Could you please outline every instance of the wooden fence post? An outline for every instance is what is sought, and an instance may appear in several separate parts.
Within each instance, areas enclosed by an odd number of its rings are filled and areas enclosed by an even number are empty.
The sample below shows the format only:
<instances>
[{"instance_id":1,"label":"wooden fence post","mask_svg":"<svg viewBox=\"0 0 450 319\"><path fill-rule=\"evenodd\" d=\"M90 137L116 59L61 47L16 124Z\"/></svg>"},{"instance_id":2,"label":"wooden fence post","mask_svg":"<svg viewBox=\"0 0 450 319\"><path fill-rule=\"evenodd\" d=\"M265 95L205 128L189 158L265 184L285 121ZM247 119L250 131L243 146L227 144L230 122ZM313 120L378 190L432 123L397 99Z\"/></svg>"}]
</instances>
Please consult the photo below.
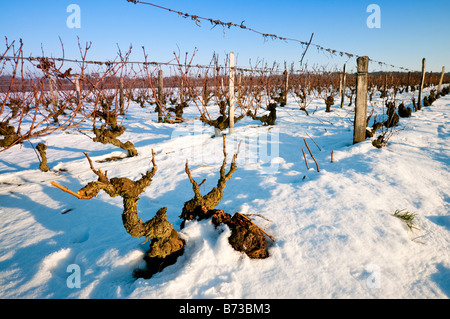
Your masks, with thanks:
<instances>
[{"instance_id":1,"label":"wooden fence post","mask_svg":"<svg viewBox=\"0 0 450 319\"><path fill-rule=\"evenodd\" d=\"M234 133L234 123L235 95L234 85L235 79L235 59L234 52L230 52L230 58L229 56L230 61L229 82L229 100L230 104L229 111L229 132L230 134Z\"/></svg>"},{"instance_id":2,"label":"wooden fence post","mask_svg":"<svg viewBox=\"0 0 450 319\"><path fill-rule=\"evenodd\" d=\"M79 78L77 75L75 78L75 84L77 100L77 101L78 106L81 102L81 90L80 85Z\"/></svg>"},{"instance_id":3,"label":"wooden fence post","mask_svg":"<svg viewBox=\"0 0 450 319\"><path fill-rule=\"evenodd\" d=\"M160 69L158 72L158 101L157 105L158 119L158 123L162 123L162 108L164 100L163 93L163 71Z\"/></svg>"},{"instance_id":4,"label":"wooden fence post","mask_svg":"<svg viewBox=\"0 0 450 319\"><path fill-rule=\"evenodd\" d=\"M445 66L443 66L442 69L442 71L440 79L438 86L438 90L437 95L440 95L441 91L441 87L442 85L445 72Z\"/></svg>"},{"instance_id":5,"label":"wooden fence post","mask_svg":"<svg viewBox=\"0 0 450 319\"><path fill-rule=\"evenodd\" d=\"M342 85L341 100L341 106L339 107L343 108L344 100L345 96L346 82L346 64L344 64L343 71Z\"/></svg>"},{"instance_id":6,"label":"wooden fence post","mask_svg":"<svg viewBox=\"0 0 450 319\"><path fill-rule=\"evenodd\" d=\"M357 69L356 96L356 100L354 126L354 133L353 144L364 141L366 139L367 115L367 104L368 82L368 67L369 59L366 55L357 59Z\"/></svg>"},{"instance_id":7,"label":"wooden fence post","mask_svg":"<svg viewBox=\"0 0 450 319\"><path fill-rule=\"evenodd\" d=\"M284 94L283 101L284 99L284 104L287 105L288 93L289 77L289 73L286 69L284 72L285 79Z\"/></svg>"},{"instance_id":8,"label":"wooden fence post","mask_svg":"<svg viewBox=\"0 0 450 319\"><path fill-rule=\"evenodd\" d=\"M425 79L425 64L426 60L424 57L422 60L422 74L420 83L419 92L417 108L419 110L421 109L422 101L423 88Z\"/></svg>"}]
</instances>

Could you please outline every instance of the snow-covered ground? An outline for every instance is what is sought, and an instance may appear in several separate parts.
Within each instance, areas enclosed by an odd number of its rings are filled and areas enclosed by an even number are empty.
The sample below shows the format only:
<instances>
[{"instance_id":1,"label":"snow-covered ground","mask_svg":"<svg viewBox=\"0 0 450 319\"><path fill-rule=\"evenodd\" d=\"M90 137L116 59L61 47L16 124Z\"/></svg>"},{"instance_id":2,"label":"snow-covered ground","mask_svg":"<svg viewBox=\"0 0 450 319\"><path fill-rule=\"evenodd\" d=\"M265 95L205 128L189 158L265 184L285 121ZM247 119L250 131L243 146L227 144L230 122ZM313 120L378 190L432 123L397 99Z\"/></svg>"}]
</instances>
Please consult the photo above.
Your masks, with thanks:
<instances>
[{"instance_id":1,"label":"snow-covered ground","mask_svg":"<svg viewBox=\"0 0 450 319\"><path fill-rule=\"evenodd\" d=\"M155 150L158 169L152 183L141 196L138 207L142 221L149 220L160 207L167 207L168 219L178 231L182 222L179 218L184 202L194 197L191 185L184 171L187 158L196 181L208 178L201 188L204 194L216 185L223 156L221 138L211 138L215 131L197 120L175 125L157 123L153 107L144 109L132 104L124 123L128 130L119 139L123 141L132 140L140 155L115 162L95 162L113 155L126 155L123 151L111 145L100 144L77 132L58 133L32 142L44 141L49 147L47 154L51 172L40 172L36 154L28 142L0 154L0 298L448 298L450 294L450 96L446 95L400 122L388 145L381 149L373 147L370 140L353 145L352 107L333 107L333 112L325 114L323 101L314 101L309 108L311 113L318 104L318 110L309 116L300 110L294 100L278 110L277 124L273 127L262 126L248 117L236 124L235 134L227 136L228 162L242 140L237 170L227 185L223 200L217 207L231 213L259 214L269 220L254 216L254 222L275 238L275 243L268 239L270 258L252 261L244 254L234 251L227 241L230 231L226 226L215 228L210 221L188 222L180 234L186 241L185 251L176 263L149 279L133 279L133 270L144 266L143 257L150 245L141 238L132 238L122 225L122 198L111 198L103 192L91 200L80 200L50 185L50 181L55 181L76 191L95 178L82 152L88 152L97 168L107 169L109 177L127 177L134 180L151 167L151 148ZM417 214L414 221L417 229L409 230L405 222L392 214L403 209ZM302 139L305 138L320 167L319 173ZM194 106L185 110L192 119L198 111ZM307 170L301 148L306 152L309 166ZM385 111L377 103L376 114ZM331 164L331 147L335 153Z\"/></svg>"}]
</instances>

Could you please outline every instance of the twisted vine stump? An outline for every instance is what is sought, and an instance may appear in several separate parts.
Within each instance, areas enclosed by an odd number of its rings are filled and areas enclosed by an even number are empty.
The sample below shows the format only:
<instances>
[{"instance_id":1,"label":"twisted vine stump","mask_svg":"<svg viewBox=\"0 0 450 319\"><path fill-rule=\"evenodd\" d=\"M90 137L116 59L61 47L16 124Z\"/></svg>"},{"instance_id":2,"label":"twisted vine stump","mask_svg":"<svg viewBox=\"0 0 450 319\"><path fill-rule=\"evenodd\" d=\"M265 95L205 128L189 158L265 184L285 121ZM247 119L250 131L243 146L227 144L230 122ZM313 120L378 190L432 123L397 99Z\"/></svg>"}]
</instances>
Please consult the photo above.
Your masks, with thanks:
<instances>
[{"instance_id":1,"label":"twisted vine stump","mask_svg":"<svg viewBox=\"0 0 450 319\"><path fill-rule=\"evenodd\" d=\"M103 144L111 144L115 146L119 147L127 151L129 157L133 157L138 155L138 153L134 146L133 142L128 141L124 143L117 138L124 133L126 127L120 126L112 127L108 127L105 125L103 125L99 128L93 126L93 131L95 135L94 142L99 142Z\"/></svg>"},{"instance_id":2,"label":"twisted vine stump","mask_svg":"<svg viewBox=\"0 0 450 319\"><path fill-rule=\"evenodd\" d=\"M328 95L326 99L324 99L326 105L326 109L325 112L331 112L331 106L334 105L334 98L331 94L329 97Z\"/></svg>"},{"instance_id":3,"label":"twisted vine stump","mask_svg":"<svg viewBox=\"0 0 450 319\"><path fill-rule=\"evenodd\" d=\"M176 113L175 114L175 121L171 122L172 123L177 123L185 121L183 119L184 108L190 107L186 101L183 101L179 103L175 103L174 107L171 107L167 109L168 111ZM161 113L161 109L158 105L155 110L160 113ZM161 117L161 122L159 122L159 114L158 116L158 122L161 123L163 122L162 118L162 114Z\"/></svg>"},{"instance_id":4,"label":"twisted vine stump","mask_svg":"<svg viewBox=\"0 0 450 319\"><path fill-rule=\"evenodd\" d=\"M47 158L46 153L47 147L46 145L42 143L38 143L36 147L37 151L38 151L41 158L40 164L39 167L43 172L47 172L50 170L47 164Z\"/></svg>"},{"instance_id":5,"label":"twisted vine stump","mask_svg":"<svg viewBox=\"0 0 450 319\"><path fill-rule=\"evenodd\" d=\"M399 117L405 118L410 117L411 117L412 113L412 109L408 107L405 106L402 101L402 103L398 106L398 113Z\"/></svg>"},{"instance_id":6,"label":"twisted vine stump","mask_svg":"<svg viewBox=\"0 0 450 319\"><path fill-rule=\"evenodd\" d=\"M220 177L216 186L207 194L203 196L200 191L200 186L207 180L205 179L199 184L192 178L190 169L187 161L186 160L185 171L192 185L195 196L193 198L185 203L180 216L183 221L181 225L182 229L184 227L185 221L197 219L199 220L211 217L214 208L218 205L222 198L227 181L231 179L232 175L237 169L236 160L239 150L234 156L229 171L225 173L227 159L226 144L226 136L223 134L223 149L224 157L220 172Z\"/></svg>"},{"instance_id":7,"label":"twisted vine stump","mask_svg":"<svg viewBox=\"0 0 450 319\"><path fill-rule=\"evenodd\" d=\"M149 169L138 181L133 181L127 178L107 178L107 172L103 173L100 169L96 170L93 166L92 162L87 153L84 153L88 160L92 171L98 176L98 180L89 183L76 193L62 187L53 182L52 185L59 187L61 189L74 195L80 199L91 199L97 195L102 190L112 197L119 196L123 198L123 207L122 220L125 230L133 237L146 237L147 240L151 240L150 249L145 258L147 265L147 269L136 272L135 275L140 277L149 278L155 273L160 271L165 267L174 263L178 257L183 253L184 242L179 236L177 232L167 220L166 207L160 209L153 218L144 223L139 217L137 207L139 196L151 183L157 169L154 152L152 151L153 155L152 160L153 167L151 171Z\"/></svg>"},{"instance_id":8,"label":"twisted vine stump","mask_svg":"<svg viewBox=\"0 0 450 319\"><path fill-rule=\"evenodd\" d=\"M0 148L7 148L9 147L18 141L20 141L21 136L17 133L14 126L10 125L9 124L9 120L7 120L3 122L0 122L0 137L5 137L2 139L0 139Z\"/></svg>"},{"instance_id":9,"label":"twisted vine stump","mask_svg":"<svg viewBox=\"0 0 450 319\"><path fill-rule=\"evenodd\" d=\"M387 128L390 128L398 125L399 120L399 116L396 111L395 101L388 101L390 102L386 102L387 112L388 119L384 122L384 126Z\"/></svg>"},{"instance_id":10,"label":"twisted vine stump","mask_svg":"<svg viewBox=\"0 0 450 319\"><path fill-rule=\"evenodd\" d=\"M200 120L204 123L214 127L219 130L222 131L230 127L230 119L231 119L227 114L226 110L227 106L227 102L223 101L219 101L219 111L221 115L215 120L207 119L203 114L200 118ZM239 117L233 116L233 123L237 123L239 121L244 118L245 114L241 114Z\"/></svg>"},{"instance_id":11,"label":"twisted vine stump","mask_svg":"<svg viewBox=\"0 0 450 319\"><path fill-rule=\"evenodd\" d=\"M95 135L94 142L99 142L103 144L111 144L115 146L119 147L127 151L129 157L133 157L138 155L138 153L134 146L132 142L128 141L124 143L117 138L122 135L125 131L125 127L117 124L117 112L111 108L112 102L112 98L104 98L101 103L101 109L97 110L93 113L94 118L98 117L103 119L106 122L99 129L93 124L93 132Z\"/></svg>"},{"instance_id":12,"label":"twisted vine stump","mask_svg":"<svg viewBox=\"0 0 450 319\"><path fill-rule=\"evenodd\" d=\"M228 173L226 173L226 163L227 159L226 144L226 136L223 134L223 149L224 157L220 172L220 177L216 186L207 194L203 196L200 191L200 186L207 180L205 179L199 184L193 179L187 161L185 169L189 179L193 187L194 197L185 203L180 218L184 219L181 225L182 229L187 220L201 220L211 218L214 225L225 224L229 226L232 231L229 241L230 245L236 250L246 253L251 258L266 258L268 255L266 240L264 234L268 235L273 241L273 238L265 233L247 217L237 212L233 217L222 210L216 210L215 208L219 203L223 196L227 181L231 179L232 175L237 169L236 161L239 151L234 156Z\"/></svg>"},{"instance_id":13,"label":"twisted vine stump","mask_svg":"<svg viewBox=\"0 0 450 319\"><path fill-rule=\"evenodd\" d=\"M261 116L256 116L256 110L254 114L250 111L247 112L247 115L251 117L253 120L257 120L261 121L263 125L275 125L276 119L276 108L279 106L275 103L269 103L268 107L267 105L267 111L268 109L269 113L270 114Z\"/></svg>"}]
</instances>

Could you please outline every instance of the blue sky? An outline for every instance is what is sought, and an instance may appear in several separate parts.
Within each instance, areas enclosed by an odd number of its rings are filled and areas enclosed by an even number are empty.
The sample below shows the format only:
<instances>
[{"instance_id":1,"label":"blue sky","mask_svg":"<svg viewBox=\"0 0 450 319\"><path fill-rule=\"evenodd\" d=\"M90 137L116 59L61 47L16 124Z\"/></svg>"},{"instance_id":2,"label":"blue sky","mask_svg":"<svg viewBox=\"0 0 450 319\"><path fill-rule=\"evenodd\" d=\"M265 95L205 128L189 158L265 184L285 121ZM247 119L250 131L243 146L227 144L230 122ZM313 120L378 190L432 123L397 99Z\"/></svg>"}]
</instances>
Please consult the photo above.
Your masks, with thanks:
<instances>
[{"instance_id":1,"label":"blue sky","mask_svg":"<svg viewBox=\"0 0 450 319\"><path fill-rule=\"evenodd\" d=\"M77 41L78 36L82 44L93 42L87 58L93 60L112 60L117 56L118 46L124 51L133 46L132 60L143 60L142 45L146 50L149 60L163 62L171 60L174 52L191 53L197 48L194 63L207 64L215 51L223 62L228 51L235 51L238 66L246 66L257 61L265 61L271 64L275 61L283 65L285 61L298 67L303 49L298 43L275 40L266 40L260 35L244 30L233 28L224 30L221 26L214 27L204 20L199 28L192 20L179 17L173 13L142 4L133 4L123 0L70 0L12 1L0 0L0 26L3 49L5 35L9 41L23 39L25 55L41 55L41 47L47 55L57 57L62 56L59 36L64 44L65 56L69 58L80 58ZM179 0L147 0L150 2L184 12L227 22L241 23L262 32L307 41L314 31L313 42L322 46L359 55L367 55L373 59L414 70L420 70L422 57L427 58L427 71L439 72L443 65L450 72L450 0L422 1L411 0L389 1L361 1L333 0L326 1L280 0L276 1L260 0L197 1ZM348 58L330 57L310 47L304 61L310 66L316 65L341 68ZM372 3L379 5L381 12L381 28L368 29L366 21L371 13L366 12L367 6ZM81 28L68 29L66 21L70 14L66 10L70 4L78 4L81 10ZM371 64L371 70L391 70L386 67ZM348 60L350 70L355 69L355 60Z\"/></svg>"}]
</instances>

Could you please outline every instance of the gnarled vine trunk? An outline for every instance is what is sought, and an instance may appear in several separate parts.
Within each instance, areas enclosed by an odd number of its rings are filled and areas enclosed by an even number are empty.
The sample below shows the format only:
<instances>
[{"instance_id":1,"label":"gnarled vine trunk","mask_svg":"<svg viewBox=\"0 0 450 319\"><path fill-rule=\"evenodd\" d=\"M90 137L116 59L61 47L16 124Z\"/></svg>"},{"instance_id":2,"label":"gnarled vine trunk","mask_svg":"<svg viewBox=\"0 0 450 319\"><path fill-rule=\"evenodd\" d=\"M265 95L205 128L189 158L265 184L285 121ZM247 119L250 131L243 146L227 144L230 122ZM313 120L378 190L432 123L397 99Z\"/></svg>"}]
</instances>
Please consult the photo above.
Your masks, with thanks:
<instances>
[{"instance_id":1,"label":"gnarled vine trunk","mask_svg":"<svg viewBox=\"0 0 450 319\"><path fill-rule=\"evenodd\" d=\"M129 157L133 157L138 155L138 153L134 146L132 142L128 141L124 143L120 141L117 137L123 134L125 130L124 126L119 126L112 128L102 125L101 128L93 127L93 131L95 135L94 142L99 142L103 144L111 144L121 148L127 151Z\"/></svg>"},{"instance_id":2,"label":"gnarled vine trunk","mask_svg":"<svg viewBox=\"0 0 450 319\"><path fill-rule=\"evenodd\" d=\"M0 122L0 137L3 136L4 138L0 140L0 148L7 148L9 147L21 139L21 137L16 131L15 127L11 125L9 125L9 120L7 120L3 122Z\"/></svg>"},{"instance_id":3,"label":"gnarled vine trunk","mask_svg":"<svg viewBox=\"0 0 450 319\"><path fill-rule=\"evenodd\" d=\"M226 148L226 138L224 134L223 139L223 149L224 157L220 172L220 177L216 186L207 194L203 196L200 191L200 186L206 181L204 180L199 184L193 179L187 161L185 169L189 179L193 187L194 197L185 203L180 217L183 221L180 227L184 227L185 221L195 219L199 220L211 218L214 225L225 224L232 230L231 235L228 240L231 246L236 250L244 253L251 258L265 258L269 256L264 235L265 233L247 217L237 212L233 217L222 210L215 209L221 200L223 196L227 181L231 179L232 175L237 169L236 160L239 150L234 156L228 174L225 171L227 157Z\"/></svg>"},{"instance_id":4,"label":"gnarled vine trunk","mask_svg":"<svg viewBox=\"0 0 450 319\"><path fill-rule=\"evenodd\" d=\"M265 125L275 125L276 119L276 109L278 105L275 103L270 103L267 108L270 112L268 115L258 116L256 116L256 110L254 115L251 111L248 111L247 114L249 116L254 120L258 120L262 122L264 126Z\"/></svg>"},{"instance_id":5,"label":"gnarled vine trunk","mask_svg":"<svg viewBox=\"0 0 450 319\"><path fill-rule=\"evenodd\" d=\"M148 278L153 274L166 266L174 263L177 257L183 253L184 241L180 238L177 232L167 220L166 207L161 208L152 219L144 222L139 218L137 207L139 196L151 183L157 169L153 151L153 156L152 160L153 166L152 170L147 171L139 180L133 181L127 178L114 178L108 179L107 172L103 173L100 169L96 170L93 166L89 156L85 153L93 172L98 176L98 180L89 183L78 191L78 198L83 199L90 199L96 196L102 190L112 197L119 196L123 198L123 206L122 221L125 229L132 237L145 237L151 241L150 249L145 259L148 267L148 271L140 271L141 276Z\"/></svg>"},{"instance_id":6,"label":"gnarled vine trunk","mask_svg":"<svg viewBox=\"0 0 450 319\"><path fill-rule=\"evenodd\" d=\"M206 119L206 118L203 113L200 119L202 122L214 127L219 130L222 131L228 128L229 128L230 123L230 119L226 113L226 110L227 104L224 100L219 103L219 110L221 115L216 119L214 120ZM236 123L242 119L244 118L245 114L241 114L240 116L235 116L234 119L234 123Z\"/></svg>"},{"instance_id":7,"label":"gnarled vine trunk","mask_svg":"<svg viewBox=\"0 0 450 319\"><path fill-rule=\"evenodd\" d=\"M192 185L194 193L194 197L185 203L180 218L183 219L182 226L183 228L185 220L202 219L210 217L213 209L218 205L222 198L227 181L231 178L233 173L236 171L237 167L236 163L237 153L234 156L228 173L225 173L225 169L227 157L226 148L226 138L223 134L223 147L224 157L220 172L220 177L216 186L207 194L203 196L200 191L200 186L206 181L204 180L199 184L193 179L188 165L188 161L186 161L185 170Z\"/></svg>"},{"instance_id":8,"label":"gnarled vine trunk","mask_svg":"<svg viewBox=\"0 0 450 319\"><path fill-rule=\"evenodd\" d=\"M138 155L138 153L134 146L132 142L128 141L124 143L117 138L122 135L125 131L125 127L117 124L117 110L111 109L112 101L112 97L108 98L105 98L101 103L101 108L93 113L93 116L102 118L106 122L99 128L97 128L94 123L93 127L93 131L95 135L94 142L99 142L103 144L111 144L115 146L119 147L127 151L129 157L133 157Z\"/></svg>"},{"instance_id":9,"label":"gnarled vine trunk","mask_svg":"<svg viewBox=\"0 0 450 319\"><path fill-rule=\"evenodd\" d=\"M42 143L38 143L36 147L37 151L38 151L41 158L40 164L39 167L43 172L47 172L50 170L47 164L47 158L46 153L47 147L46 145Z\"/></svg>"}]
</instances>

